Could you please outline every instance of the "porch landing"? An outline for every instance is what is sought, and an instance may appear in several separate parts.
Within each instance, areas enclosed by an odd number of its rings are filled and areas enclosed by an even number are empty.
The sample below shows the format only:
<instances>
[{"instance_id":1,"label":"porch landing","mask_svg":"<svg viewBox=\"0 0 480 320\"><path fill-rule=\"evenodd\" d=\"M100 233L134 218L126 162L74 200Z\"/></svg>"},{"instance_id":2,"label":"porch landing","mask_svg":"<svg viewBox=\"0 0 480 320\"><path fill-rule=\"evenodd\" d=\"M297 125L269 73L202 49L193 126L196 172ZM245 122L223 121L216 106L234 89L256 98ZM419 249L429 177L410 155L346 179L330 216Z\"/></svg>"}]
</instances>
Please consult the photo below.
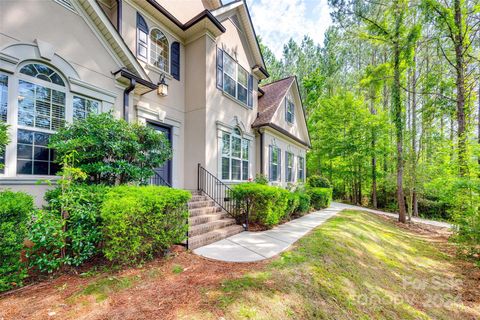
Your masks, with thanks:
<instances>
[{"instance_id":1,"label":"porch landing","mask_svg":"<svg viewBox=\"0 0 480 320\"><path fill-rule=\"evenodd\" d=\"M299 239L312 230L345 208L334 202L329 208L314 212L276 227L270 230L259 232L243 232L214 243L192 250L196 254L211 259L230 262L249 262L258 261L270 258L282 252L288 248Z\"/></svg>"}]
</instances>

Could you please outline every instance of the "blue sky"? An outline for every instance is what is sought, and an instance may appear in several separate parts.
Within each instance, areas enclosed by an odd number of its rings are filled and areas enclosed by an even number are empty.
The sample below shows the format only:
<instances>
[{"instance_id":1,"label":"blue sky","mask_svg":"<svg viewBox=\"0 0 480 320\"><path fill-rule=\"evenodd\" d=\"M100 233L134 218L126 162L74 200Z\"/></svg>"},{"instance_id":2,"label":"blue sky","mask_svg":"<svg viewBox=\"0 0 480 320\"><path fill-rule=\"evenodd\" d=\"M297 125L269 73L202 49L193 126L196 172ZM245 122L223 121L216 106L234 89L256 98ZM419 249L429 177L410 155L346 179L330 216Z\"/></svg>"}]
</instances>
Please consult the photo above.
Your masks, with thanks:
<instances>
[{"instance_id":1,"label":"blue sky","mask_svg":"<svg viewBox=\"0 0 480 320\"><path fill-rule=\"evenodd\" d=\"M323 43L324 34L331 22L327 0L247 0L248 5L256 32L274 53L279 58L281 57L284 44L291 38L298 42L300 42L305 34L309 35L316 43Z\"/></svg>"}]
</instances>

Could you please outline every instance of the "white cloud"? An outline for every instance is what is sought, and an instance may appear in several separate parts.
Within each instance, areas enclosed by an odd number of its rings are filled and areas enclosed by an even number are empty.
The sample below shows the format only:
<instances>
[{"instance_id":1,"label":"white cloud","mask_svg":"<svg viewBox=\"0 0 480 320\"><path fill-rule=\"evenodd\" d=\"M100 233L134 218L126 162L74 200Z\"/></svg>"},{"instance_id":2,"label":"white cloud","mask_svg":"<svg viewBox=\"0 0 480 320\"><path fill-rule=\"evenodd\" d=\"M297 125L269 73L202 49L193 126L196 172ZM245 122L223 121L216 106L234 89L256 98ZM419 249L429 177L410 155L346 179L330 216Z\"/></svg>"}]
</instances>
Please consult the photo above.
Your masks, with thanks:
<instances>
[{"instance_id":1,"label":"white cloud","mask_svg":"<svg viewBox=\"0 0 480 320\"><path fill-rule=\"evenodd\" d=\"M282 56L283 46L291 37L298 43L302 40L304 35L308 35L317 43L323 43L324 34L331 22L327 0L247 0L247 2L257 34L261 37L263 41L274 53L279 58Z\"/></svg>"}]
</instances>

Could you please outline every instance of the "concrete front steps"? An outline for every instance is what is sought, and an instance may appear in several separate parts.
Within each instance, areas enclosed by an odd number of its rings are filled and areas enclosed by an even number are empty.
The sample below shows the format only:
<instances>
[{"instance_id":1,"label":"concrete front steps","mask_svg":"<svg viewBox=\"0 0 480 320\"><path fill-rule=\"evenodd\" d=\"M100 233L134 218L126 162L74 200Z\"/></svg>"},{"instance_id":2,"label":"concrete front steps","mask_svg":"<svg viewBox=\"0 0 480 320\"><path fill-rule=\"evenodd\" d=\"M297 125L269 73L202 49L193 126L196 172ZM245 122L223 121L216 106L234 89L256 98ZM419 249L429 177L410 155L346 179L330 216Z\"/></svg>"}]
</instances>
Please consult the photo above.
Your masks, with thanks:
<instances>
[{"instance_id":1,"label":"concrete front steps","mask_svg":"<svg viewBox=\"0 0 480 320\"><path fill-rule=\"evenodd\" d=\"M189 232L188 247L192 250L226 238L244 231L243 227L236 224L236 221L232 218L217 205L210 198L195 191L196 192L192 192L192 197L188 204L189 212Z\"/></svg>"}]
</instances>

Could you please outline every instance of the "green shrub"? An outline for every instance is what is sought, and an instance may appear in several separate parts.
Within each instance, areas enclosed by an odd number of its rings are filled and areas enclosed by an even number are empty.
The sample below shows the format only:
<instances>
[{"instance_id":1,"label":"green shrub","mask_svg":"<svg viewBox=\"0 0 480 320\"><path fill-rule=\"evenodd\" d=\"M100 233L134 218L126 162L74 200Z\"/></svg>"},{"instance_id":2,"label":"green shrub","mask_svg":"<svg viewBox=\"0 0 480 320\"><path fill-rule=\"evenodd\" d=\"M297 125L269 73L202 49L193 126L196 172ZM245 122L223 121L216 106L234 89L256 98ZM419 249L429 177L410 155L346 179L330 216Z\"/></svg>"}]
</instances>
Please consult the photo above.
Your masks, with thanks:
<instances>
[{"instance_id":1,"label":"green shrub","mask_svg":"<svg viewBox=\"0 0 480 320\"><path fill-rule=\"evenodd\" d=\"M78 266L98 253L100 243L102 239L100 210L109 187L102 185L73 184L69 187L68 196L62 195L61 187L48 191L45 197L48 203L48 209L61 218L62 208L67 208L66 222L66 232L63 236L66 240L66 260L70 265Z\"/></svg>"},{"instance_id":2,"label":"green shrub","mask_svg":"<svg viewBox=\"0 0 480 320\"><path fill-rule=\"evenodd\" d=\"M64 256L62 256L62 250L65 248L66 242L65 232L63 231L64 223L60 215L54 212L42 210L38 210L33 215L31 224L29 228L29 238L33 243L33 247L29 249L27 255L30 267L42 273L50 273L59 269L62 265L67 263L68 259Z\"/></svg>"},{"instance_id":3,"label":"green shrub","mask_svg":"<svg viewBox=\"0 0 480 320\"><path fill-rule=\"evenodd\" d=\"M121 186L110 189L106 196L101 212L101 216L103 220L104 254L107 259L123 264L141 261L152 257L155 253L164 251L172 245L185 240L188 227L186 223L188 215L187 203L191 196L189 192L165 187L147 186L143 187L133 186Z\"/></svg>"},{"instance_id":4,"label":"green shrub","mask_svg":"<svg viewBox=\"0 0 480 320\"><path fill-rule=\"evenodd\" d=\"M317 175L313 175L307 178L307 185L312 188L330 188L332 187L330 182L327 178Z\"/></svg>"},{"instance_id":5,"label":"green shrub","mask_svg":"<svg viewBox=\"0 0 480 320\"><path fill-rule=\"evenodd\" d=\"M26 276L26 269L21 261L21 253L26 235L27 231L27 223L31 213L34 210L33 205L33 198L29 195L20 192L2 191L0 194L0 292L8 290L17 286L21 286L23 280Z\"/></svg>"},{"instance_id":6,"label":"green shrub","mask_svg":"<svg viewBox=\"0 0 480 320\"><path fill-rule=\"evenodd\" d=\"M289 193L287 190L272 186L264 185L256 183L243 183L235 185L232 189L232 196L234 199L243 201L248 204L249 216L249 221L255 223L268 227L278 224L281 220L287 216L288 195Z\"/></svg>"},{"instance_id":7,"label":"green shrub","mask_svg":"<svg viewBox=\"0 0 480 320\"><path fill-rule=\"evenodd\" d=\"M268 179L266 175L262 174L257 174L254 180L255 183L263 185L268 185L269 180Z\"/></svg>"},{"instance_id":8,"label":"green shrub","mask_svg":"<svg viewBox=\"0 0 480 320\"><path fill-rule=\"evenodd\" d=\"M288 196L287 197L287 217L291 216L292 215L297 212L298 212L298 208L300 201L300 193L294 192L289 192Z\"/></svg>"},{"instance_id":9,"label":"green shrub","mask_svg":"<svg viewBox=\"0 0 480 320\"><path fill-rule=\"evenodd\" d=\"M316 210L328 207L330 205L332 198L332 189L330 188L309 188L308 191L311 200L311 204Z\"/></svg>"},{"instance_id":10,"label":"green shrub","mask_svg":"<svg viewBox=\"0 0 480 320\"><path fill-rule=\"evenodd\" d=\"M71 153L76 152L76 166L88 175L91 182L115 185L131 182L144 182L153 175L153 168L159 167L172 156L169 143L165 136L152 128L138 124L130 124L121 119L115 119L111 113L102 113L97 115L93 114L88 116L85 120L75 122L65 127L51 137L49 146L56 150L56 158L61 164Z\"/></svg>"},{"instance_id":11,"label":"green shrub","mask_svg":"<svg viewBox=\"0 0 480 320\"><path fill-rule=\"evenodd\" d=\"M297 195L298 193L299 202L297 208L297 213L302 213L300 214L308 213L310 209L311 204L309 203L311 202L310 195L305 192L296 191Z\"/></svg>"}]
</instances>

